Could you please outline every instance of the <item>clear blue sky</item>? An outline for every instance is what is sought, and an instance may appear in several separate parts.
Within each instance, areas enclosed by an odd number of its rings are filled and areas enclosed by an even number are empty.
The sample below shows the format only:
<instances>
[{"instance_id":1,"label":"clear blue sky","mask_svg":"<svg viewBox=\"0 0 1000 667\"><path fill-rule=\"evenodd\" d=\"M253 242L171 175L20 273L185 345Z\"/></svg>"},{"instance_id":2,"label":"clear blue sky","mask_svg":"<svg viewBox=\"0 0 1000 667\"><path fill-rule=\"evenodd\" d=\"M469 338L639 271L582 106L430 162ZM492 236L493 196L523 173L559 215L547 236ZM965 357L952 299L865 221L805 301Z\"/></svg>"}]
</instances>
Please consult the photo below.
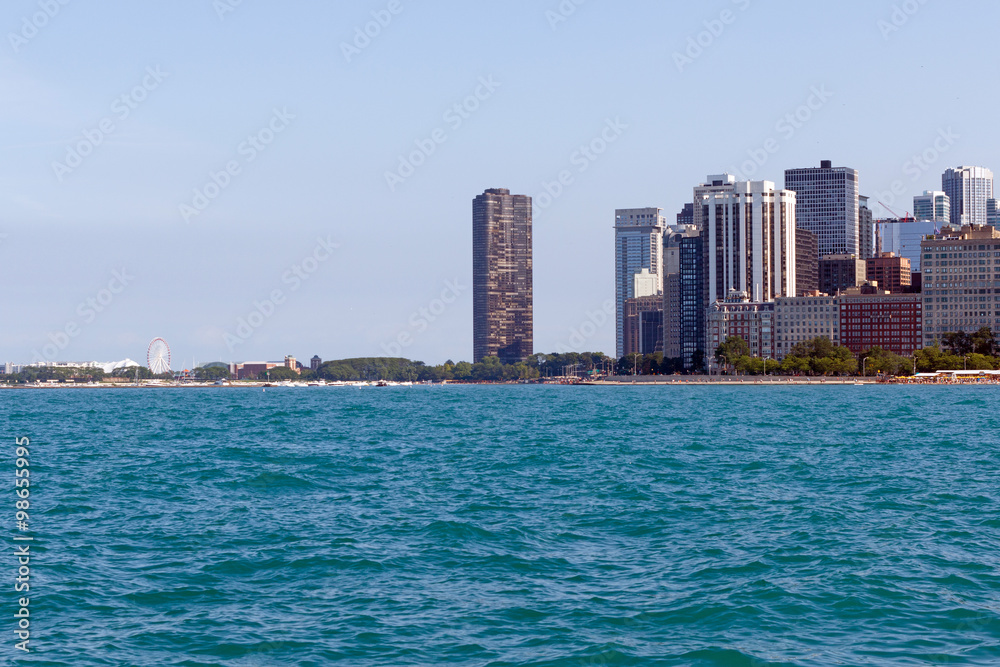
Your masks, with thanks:
<instances>
[{"instance_id":1,"label":"clear blue sky","mask_svg":"<svg viewBox=\"0 0 1000 667\"><path fill-rule=\"evenodd\" d=\"M560 1L7 0L0 12L0 361L29 361L49 343L58 360L145 359L146 343L156 335L170 342L175 362L382 355L401 334L411 335L401 355L433 363L472 357L471 200L487 187L538 196L565 169L573 182L535 218L535 342L537 352L581 342L571 334L613 297L613 217L615 207L661 206L671 217L691 198L691 188L711 173L739 168L751 151L772 148L754 177L782 183L784 170L829 160L861 170L862 191L876 199L898 182L900 212L912 209L912 195L940 187L940 172L960 163L1000 168L995 77L998 6L993 2L911 1L912 16L896 13L899 29L889 32L896 2L720 0L705 3L584 1L564 21L553 23ZM446 140L392 191L384 176L424 140ZM231 161L237 173L201 213L181 214ZM349 62L341 44L352 42L375 12L392 18ZM593 161L574 153L599 137L610 118L628 127ZM613 322L600 327L582 346L614 353ZM477 90L483 99L465 116L445 113ZM909 166L912 156L948 148L926 168ZM700 38L706 46L679 67L676 55ZM787 113L809 118L798 127L778 124ZM265 314L238 331L259 302ZM458 297L436 304L451 280ZM264 130L259 151L246 139ZM272 309L265 301L280 289L280 303ZM66 153L83 142L79 163ZM126 270L124 289L112 271Z\"/></svg>"}]
</instances>

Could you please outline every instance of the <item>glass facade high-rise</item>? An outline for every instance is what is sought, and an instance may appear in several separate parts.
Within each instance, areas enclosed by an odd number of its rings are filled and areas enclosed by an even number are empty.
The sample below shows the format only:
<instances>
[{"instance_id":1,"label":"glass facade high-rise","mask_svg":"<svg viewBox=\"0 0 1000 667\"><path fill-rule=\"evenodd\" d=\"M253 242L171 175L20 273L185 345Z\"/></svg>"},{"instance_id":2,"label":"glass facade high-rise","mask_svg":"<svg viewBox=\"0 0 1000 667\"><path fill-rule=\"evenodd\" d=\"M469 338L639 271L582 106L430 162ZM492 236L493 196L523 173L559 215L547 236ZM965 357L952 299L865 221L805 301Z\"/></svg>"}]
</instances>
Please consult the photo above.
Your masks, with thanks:
<instances>
[{"instance_id":1,"label":"glass facade high-rise","mask_svg":"<svg viewBox=\"0 0 1000 667\"><path fill-rule=\"evenodd\" d=\"M983 167L971 167L961 166L947 171L942 176L942 188L950 201L950 221L952 226L975 225L984 225L988 223L987 202L994 197L994 176L992 171Z\"/></svg>"},{"instance_id":2,"label":"glass facade high-rise","mask_svg":"<svg viewBox=\"0 0 1000 667\"><path fill-rule=\"evenodd\" d=\"M634 277L645 269L660 282L653 295L663 293L663 233L666 226L666 221L660 208L616 209L615 220L615 277L616 299L616 353L618 360L624 356L625 348L624 329L625 303L626 299L652 295L634 293L635 282Z\"/></svg>"},{"instance_id":3,"label":"glass facade high-rise","mask_svg":"<svg viewBox=\"0 0 1000 667\"><path fill-rule=\"evenodd\" d=\"M489 189L473 201L473 287L474 309L474 361L478 363L488 357L497 357L506 364L524 361L533 354L533 278L532 255L532 201L530 196L512 195L505 189Z\"/></svg>"},{"instance_id":4,"label":"glass facade high-rise","mask_svg":"<svg viewBox=\"0 0 1000 667\"><path fill-rule=\"evenodd\" d=\"M704 285L705 281L703 239L701 232L691 225L669 229L664 239L665 255L669 258L665 265L663 309L664 356L669 359L680 359L684 369L700 368L704 355L704 326L706 313Z\"/></svg>"},{"instance_id":5,"label":"glass facade high-rise","mask_svg":"<svg viewBox=\"0 0 1000 667\"><path fill-rule=\"evenodd\" d=\"M863 249L860 228L859 174L857 170L842 167L834 168L831 161L823 161L820 168L791 169L785 172L785 189L795 192L797 225L817 235L819 255L850 254L860 255Z\"/></svg>"},{"instance_id":6,"label":"glass facade high-rise","mask_svg":"<svg viewBox=\"0 0 1000 667\"><path fill-rule=\"evenodd\" d=\"M951 222L951 212L950 199L944 191L925 191L922 195L914 196L913 215L916 221L927 221L947 224Z\"/></svg>"},{"instance_id":7,"label":"glass facade high-rise","mask_svg":"<svg viewBox=\"0 0 1000 667\"><path fill-rule=\"evenodd\" d=\"M865 258L875 256L876 239L873 213L869 207L869 197L859 196L859 239L860 257Z\"/></svg>"},{"instance_id":8,"label":"glass facade high-rise","mask_svg":"<svg viewBox=\"0 0 1000 667\"><path fill-rule=\"evenodd\" d=\"M893 221L878 223L878 233L880 252L891 252L899 256L909 259L912 271L920 273L921 267L921 244L925 236L936 233L943 223L928 221Z\"/></svg>"}]
</instances>

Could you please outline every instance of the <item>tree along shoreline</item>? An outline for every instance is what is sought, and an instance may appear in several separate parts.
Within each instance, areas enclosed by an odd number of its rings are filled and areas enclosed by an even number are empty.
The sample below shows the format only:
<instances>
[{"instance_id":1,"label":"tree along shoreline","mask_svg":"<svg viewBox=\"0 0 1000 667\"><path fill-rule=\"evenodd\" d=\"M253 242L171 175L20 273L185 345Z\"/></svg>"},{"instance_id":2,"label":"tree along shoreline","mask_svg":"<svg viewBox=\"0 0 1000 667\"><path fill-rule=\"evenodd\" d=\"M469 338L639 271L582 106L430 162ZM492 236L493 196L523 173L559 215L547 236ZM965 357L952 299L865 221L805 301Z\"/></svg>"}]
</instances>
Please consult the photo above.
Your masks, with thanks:
<instances>
[{"instance_id":1,"label":"tree along shoreline","mask_svg":"<svg viewBox=\"0 0 1000 667\"><path fill-rule=\"evenodd\" d=\"M695 353L698 369L685 371L680 359L665 359L662 353L646 355L628 355L616 361L601 352L536 354L529 361L506 365L494 356L478 363L448 361L436 366L401 358L362 358L328 361L315 370L305 368L300 372L278 366L247 380L276 382L291 380L300 381L357 382L365 381L494 383L539 380L543 378L615 376L705 376L704 352ZM751 357L749 344L742 337L730 337L714 351L714 359L724 375L838 377L885 375L902 377L948 370L1000 370L1000 344L990 328L984 328L975 333L951 333L942 337L942 345L919 350L910 358L876 347L857 356L823 337L797 344L782 361ZM130 367L116 370L109 375L99 368L27 368L20 373L0 376L0 384L19 385L56 382L71 384L135 379L175 380L172 374L154 375L146 367ZM233 379L226 364L213 363L194 369L185 379L213 382Z\"/></svg>"}]
</instances>

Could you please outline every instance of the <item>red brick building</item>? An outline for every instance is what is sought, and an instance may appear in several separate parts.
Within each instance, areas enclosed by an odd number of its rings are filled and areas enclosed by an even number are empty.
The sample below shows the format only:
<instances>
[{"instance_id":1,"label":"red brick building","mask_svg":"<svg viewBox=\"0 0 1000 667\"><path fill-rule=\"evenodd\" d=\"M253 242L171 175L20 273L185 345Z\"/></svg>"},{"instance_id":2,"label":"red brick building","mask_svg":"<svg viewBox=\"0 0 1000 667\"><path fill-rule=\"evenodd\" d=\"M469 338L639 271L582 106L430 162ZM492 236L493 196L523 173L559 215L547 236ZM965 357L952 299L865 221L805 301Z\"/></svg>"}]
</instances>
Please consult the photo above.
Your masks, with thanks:
<instances>
[{"instance_id":1,"label":"red brick building","mask_svg":"<svg viewBox=\"0 0 1000 667\"><path fill-rule=\"evenodd\" d=\"M891 253L882 253L877 257L866 259L866 276L868 282L877 282L879 288L894 294L911 292L912 276L910 259L901 257Z\"/></svg>"},{"instance_id":2,"label":"red brick building","mask_svg":"<svg viewBox=\"0 0 1000 667\"><path fill-rule=\"evenodd\" d=\"M272 369L284 367L295 371L301 373L303 366L293 356L286 356L284 362L252 362L230 363L230 373L232 378L238 380L252 380L261 378L263 373L266 377L266 372Z\"/></svg>"},{"instance_id":3,"label":"red brick building","mask_svg":"<svg viewBox=\"0 0 1000 667\"><path fill-rule=\"evenodd\" d=\"M856 289L840 296L840 344L848 348L855 354L861 354L876 346L900 355L909 356L922 347L923 323L923 313L922 296L918 294L890 294L882 290Z\"/></svg>"}]
</instances>

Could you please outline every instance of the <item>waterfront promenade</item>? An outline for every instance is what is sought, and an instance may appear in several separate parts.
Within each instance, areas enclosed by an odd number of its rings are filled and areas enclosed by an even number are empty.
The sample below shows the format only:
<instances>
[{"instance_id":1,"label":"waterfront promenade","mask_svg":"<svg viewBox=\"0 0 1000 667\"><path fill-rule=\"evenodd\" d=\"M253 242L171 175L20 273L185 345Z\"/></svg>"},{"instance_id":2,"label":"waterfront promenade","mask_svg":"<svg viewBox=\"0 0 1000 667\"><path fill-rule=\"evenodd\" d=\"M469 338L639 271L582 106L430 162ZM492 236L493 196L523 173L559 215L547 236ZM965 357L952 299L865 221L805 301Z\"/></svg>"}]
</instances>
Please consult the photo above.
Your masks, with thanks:
<instances>
[{"instance_id":1,"label":"waterfront promenade","mask_svg":"<svg viewBox=\"0 0 1000 667\"><path fill-rule=\"evenodd\" d=\"M757 376L643 376L636 377L625 376L615 376L604 380L586 381L582 384L601 386L648 385L769 385L779 386L798 385L820 386L825 385L877 384L878 380L872 377L864 378L845 377L841 378L827 377Z\"/></svg>"}]
</instances>

